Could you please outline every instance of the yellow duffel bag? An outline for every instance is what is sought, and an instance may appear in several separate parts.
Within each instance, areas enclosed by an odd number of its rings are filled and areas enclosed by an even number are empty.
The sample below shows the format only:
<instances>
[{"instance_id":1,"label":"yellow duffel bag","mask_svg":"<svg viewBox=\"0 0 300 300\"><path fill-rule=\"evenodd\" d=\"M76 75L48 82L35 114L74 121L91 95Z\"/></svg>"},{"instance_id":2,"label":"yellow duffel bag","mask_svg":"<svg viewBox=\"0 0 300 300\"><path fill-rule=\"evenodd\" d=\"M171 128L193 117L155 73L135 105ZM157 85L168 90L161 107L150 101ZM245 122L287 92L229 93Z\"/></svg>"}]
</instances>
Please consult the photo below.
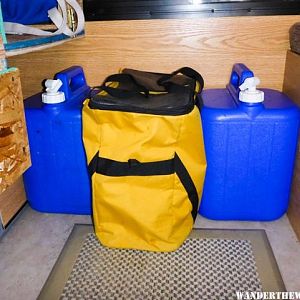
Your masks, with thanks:
<instances>
[{"instance_id":1,"label":"yellow duffel bag","mask_svg":"<svg viewBox=\"0 0 300 300\"><path fill-rule=\"evenodd\" d=\"M196 95L203 87L203 80L200 74L192 69L185 67L171 74L152 73L126 69L122 73L109 76L100 88L99 92L85 101L83 109L83 138L92 182L93 216L95 232L101 243L106 246L116 248L128 248L155 251L172 251L177 249L184 241L192 229L197 213L201 197L206 167L206 163L201 122L199 110L195 104Z\"/></svg>"}]
</instances>

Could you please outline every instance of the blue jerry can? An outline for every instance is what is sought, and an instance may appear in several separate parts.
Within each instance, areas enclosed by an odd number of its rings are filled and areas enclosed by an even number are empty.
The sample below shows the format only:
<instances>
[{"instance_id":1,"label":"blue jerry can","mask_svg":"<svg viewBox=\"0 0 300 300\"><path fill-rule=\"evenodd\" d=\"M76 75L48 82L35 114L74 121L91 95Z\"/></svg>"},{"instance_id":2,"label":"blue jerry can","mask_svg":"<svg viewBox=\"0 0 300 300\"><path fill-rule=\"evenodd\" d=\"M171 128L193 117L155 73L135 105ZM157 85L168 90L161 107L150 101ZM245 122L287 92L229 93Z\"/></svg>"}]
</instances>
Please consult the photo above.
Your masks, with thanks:
<instances>
[{"instance_id":1,"label":"blue jerry can","mask_svg":"<svg viewBox=\"0 0 300 300\"><path fill-rule=\"evenodd\" d=\"M234 64L230 82L225 89L212 89L204 90L202 94L203 103L201 109L207 164L207 169L201 205L199 210L200 214L208 218L218 220L243 220L264 221L277 219L283 215L287 210L297 142L299 122L299 109L286 95L278 91L270 89L260 89L264 94L264 101L255 103L240 102L245 94L238 88L249 78L253 79L254 75L244 64ZM256 94L255 86L248 89L249 94Z\"/></svg>"},{"instance_id":2,"label":"blue jerry can","mask_svg":"<svg viewBox=\"0 0 300 300\"><path fill-rule=\"evenodd\" d=\"M24 179L25 189L28 201L31 207L41 212L56 213L91 214L91 195L89 177L87 169L86 158L82 140L82 128L81 115L82 103L89 96L90 89L87 85L84 73L81 67L74 66L55 75L55 79L61 80L62 84L59 91L63 93L49 93L45 100L49 103L58 95L58 103L46 104L42 102L42 92L25 100L25 111L32 165L24 175Z\"/></svg>"}]
</instances>

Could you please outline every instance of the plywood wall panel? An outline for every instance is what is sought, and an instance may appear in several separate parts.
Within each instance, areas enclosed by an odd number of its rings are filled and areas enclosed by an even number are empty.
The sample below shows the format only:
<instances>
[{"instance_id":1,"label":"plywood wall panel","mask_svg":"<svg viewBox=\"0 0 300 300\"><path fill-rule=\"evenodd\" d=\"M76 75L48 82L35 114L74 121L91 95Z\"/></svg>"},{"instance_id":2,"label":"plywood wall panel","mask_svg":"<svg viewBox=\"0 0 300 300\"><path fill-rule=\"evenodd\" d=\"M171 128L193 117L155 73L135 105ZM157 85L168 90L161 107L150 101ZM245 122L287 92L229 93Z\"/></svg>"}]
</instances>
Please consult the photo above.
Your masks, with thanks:
<instances>
[{"instance_id":1,"label":"plywood wall panel","mask_svg":"<svg viewBox=\"0 0 300 300\"><path fill-rule=\"evenodd\" d=\"M39 91L41 87L41 81L59 71L72 65L83 65L87 78L90 85L97 85L109 74L116 72L120 67L126 67L154 71L169 72L183 66L190 66L198 70L203 74L207 87L223 87L228 80L232 65L236 62L244 62L260 77L264 86L281 89L283 78L286 51L289 47L288 36L288 30L296 22L300 20L300 16L268 16L264 17L232 17L173 20L175 19L156 20L115 21L86 22L86 38L72 41L60 46L34 53L9 58L10 65L20 67L23 81L24 96L28 96Z\"/></svg>"},{"instance_id":2,"label":"plywood wall panel","mask_svg":"<svg viewBox=\"0 0 300 300\"><path fill-rule=\"evenodd\" d=\"M27 134L27 130L25 122L22 91L21 86L19 71L16 69L0 75L0 194L17 180L31 164Z\"/></svg>"}]
</instances>

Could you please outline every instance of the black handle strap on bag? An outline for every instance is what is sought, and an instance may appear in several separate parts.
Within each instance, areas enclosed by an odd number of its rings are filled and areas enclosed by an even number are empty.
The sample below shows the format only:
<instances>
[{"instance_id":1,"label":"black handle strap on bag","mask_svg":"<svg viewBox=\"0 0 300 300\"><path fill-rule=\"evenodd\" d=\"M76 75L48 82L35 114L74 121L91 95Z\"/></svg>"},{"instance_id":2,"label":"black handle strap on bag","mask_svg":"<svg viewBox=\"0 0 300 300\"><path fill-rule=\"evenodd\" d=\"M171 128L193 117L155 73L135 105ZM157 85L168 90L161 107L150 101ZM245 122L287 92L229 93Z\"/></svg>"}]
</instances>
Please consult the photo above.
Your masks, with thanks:
<instances>
[{"instance_id":1,"label":"black handle strap on bag","mask_svg":"<svg viewBox=\"0 0 300 300\"><path fill-rule=\"evenodd\" d=\"M177 76L175 75L181 74L185 75L185 76L193 79L197 82L198 82L200 86L199 91L197 91L198 96L195 93L195 104L197 104L200 110L202 109L203 105L203 100L201 96L201 91L203 90L204 86L204 80L200 73L199 73L195 70L189 67L184 67L177 70L170 74L167 74L161 77L157 82L157 84L163 86L167 89L172 89L172 87L177 86L176 84L171 82L172 77Z\"/></svg>"},{"instance_id":2,"label":"black handle strap on bag","mask_svg":"<svg viewBox=\"0 0 300 300\"><path fill-rule=\"evenodd\" d=\"M199 82L200 88L199 92L201 92L203 90L204 86L204 81L202 76L195 70L189 67L183 67L179 69L170 74L163 75L157 82L159 85L163 86L167 89L169 85L174 85L174 83L170 82L171 78L179 74L181 74L185 75L185 76L193 79L198 82Z\"/></svg>"},{"instance_id":3,"label":"black handle strap on bag","mask_svg":"<svg viewBox=\"0 0 300 300\"><path fill-rule=\"evenodd\" d=\"M123 98L132 97L138 95L142 95L147 98L149 95L149 90L145 87L137 82L133 76L129 74L121 73L119 74L114 74L107 77L104 81L101 86L98 86L94 87L104 91L111 95L111 96L119 98ZM105 85L109 82L117 82L121 84L129 84L132 86L130 90L126 89L119 88L119 87L115 88Z\"/></svg>"},{"instance_id":4,"label":"black handle strap on bag","mask_svg":"<svg viewBox=\"0 0 300 300\"><path fill-rule=\"evenodd\" d=\"M104 91L114 97L120 98L124 98L133 97L139 95L141 95L148 99L150 93L149 89L137 82L137 80L131 74L125 73L120 73L111 75L106 78L101 86L94 87ZM189 86L185 86L172 82L171 78L179 74L182 74L199 82L200 86L199 93L203 89L204 81L202 77L198 72L193 69L189 67L183 67L170 74L163 75L157 80L157 84L164 87L164 88L167 93L174 92L181 92L187 89L194 89L194 87ZM131 87L128 89L124 89L119 87L115 88L105 85L109 82L117 82L121 84L123 83L125 86L129 84Z\"/></svg>"}]
</instances>

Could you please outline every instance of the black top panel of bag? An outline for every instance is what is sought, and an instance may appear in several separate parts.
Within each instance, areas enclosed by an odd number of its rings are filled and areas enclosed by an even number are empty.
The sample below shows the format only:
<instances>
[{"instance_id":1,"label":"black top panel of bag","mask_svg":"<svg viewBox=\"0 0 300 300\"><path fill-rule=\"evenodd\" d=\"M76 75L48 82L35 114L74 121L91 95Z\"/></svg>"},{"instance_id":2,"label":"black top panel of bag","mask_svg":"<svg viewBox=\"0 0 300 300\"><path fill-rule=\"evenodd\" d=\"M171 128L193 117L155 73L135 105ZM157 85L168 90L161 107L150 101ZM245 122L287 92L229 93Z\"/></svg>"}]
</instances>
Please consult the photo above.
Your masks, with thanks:
<instances>
[{"instance_id":1,"label":"black top panel of bag","mask_svg":"<svg viewBox=\"0 0 300 300\"><path fill-rule=\"evenodd\" d=\"M118 88L110 88L111 85L107 85L108 88L107 93L99 93L91 97L89 104L89 108L94 109L111 110L149 114L162 115L182 115L191 112L195 104L195 89L196 81L193 79L183 75L176 75L163 82L163 85L158 84L158 80L165 76L170 76L170 74L166 74L146 72L129 69L124 69L122 74L114 75L115 76L126 74L134 78L134 82L130 80L118 80ZM99 89L105 90L105 84L110 82L109 77ZM137 88L138 84L141 88ZM146 95L148 91L150 95Z\"/></svg>"},{"instance_id":2,"label":"black top panel of bag","mask_svg":"<svg viewBox=\"0 0 300 300\"><path fill-rule=\"evenodd\" d=\"M101 0L84 0L84 8L85 16L87 21L106 20L122 20L145 19L188 18L211 17L254 15L288 15L300 13L300 0L210 0Z\"/></svg>"}]
</instances>

